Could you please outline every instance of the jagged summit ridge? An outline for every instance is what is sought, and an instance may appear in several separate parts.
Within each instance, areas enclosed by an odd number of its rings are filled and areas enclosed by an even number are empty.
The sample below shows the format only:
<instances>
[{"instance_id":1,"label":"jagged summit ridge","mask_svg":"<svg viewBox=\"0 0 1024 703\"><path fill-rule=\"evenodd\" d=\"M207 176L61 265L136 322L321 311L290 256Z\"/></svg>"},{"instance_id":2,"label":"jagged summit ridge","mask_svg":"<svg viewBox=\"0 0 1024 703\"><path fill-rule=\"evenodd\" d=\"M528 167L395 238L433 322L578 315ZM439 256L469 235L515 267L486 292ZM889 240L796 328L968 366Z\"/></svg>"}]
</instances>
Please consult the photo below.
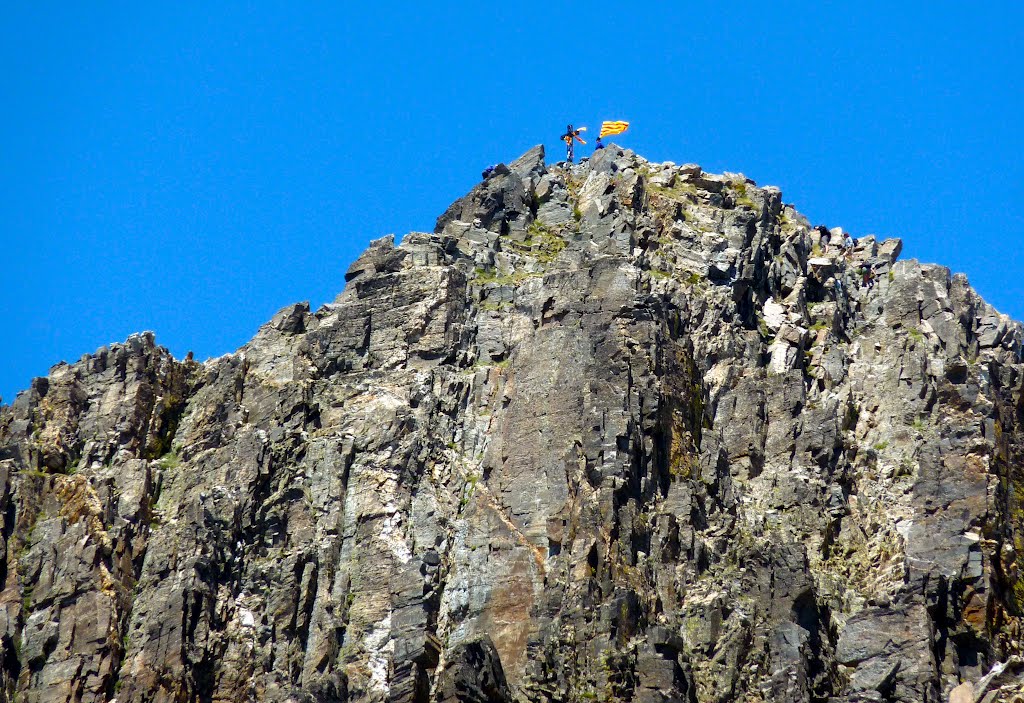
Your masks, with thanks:
<instances>
[{"instance_id":1,"label":"jagged summit ridge","mask_svg":"<svg viewBox=\"0 0 1024 703\"><path fill-rule=\"evenodd\" d=\"M582 164L547 166L539 146L482 182L439 217L435 232L378 240L348 269L344 292L316 312L303 303L283 309L240 351L203 363L175 360L147 334L57 368L0 412L0 497L5 517L1 695L20 700L517 701L941 701L958 692L1007 698L1019 689L1024 480L1021 475L1022 327L995 311L947 268L898 260L900 242L863 237L851 251L822 247L816 231L779 193L735 174L710 175L694 165L654 164L612 145Z\"/></svg>"}]
</instances>

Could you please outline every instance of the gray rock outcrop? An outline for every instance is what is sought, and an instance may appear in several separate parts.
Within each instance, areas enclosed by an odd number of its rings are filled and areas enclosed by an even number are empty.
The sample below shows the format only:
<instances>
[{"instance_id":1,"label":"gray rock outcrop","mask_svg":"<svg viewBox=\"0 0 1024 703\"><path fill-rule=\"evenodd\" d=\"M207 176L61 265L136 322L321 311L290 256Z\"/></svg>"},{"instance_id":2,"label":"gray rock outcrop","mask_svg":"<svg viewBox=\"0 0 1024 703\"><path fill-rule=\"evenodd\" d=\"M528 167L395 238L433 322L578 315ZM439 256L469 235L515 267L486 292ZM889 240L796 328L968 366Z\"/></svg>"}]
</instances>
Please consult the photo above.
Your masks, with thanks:
<instances>
[{"instance_id":1,"label":"gray rock outcrop","mask_svg":"<svg viewBox=\"0 0 1024 703\"><path fill-rule=\"evenodd\" d=\"M820 246L817 231L773 188L688 165L656 164L611 145L582 164L547 166L539 146L482 182L438 219L436 231L378 240L348 269L344 292L316 312L303 303L282 309L238 352L202 363L175 360L148 332L54 369L0 412L0 506L3 516L0 700L36 703L234 701L756 702L1008 700L1021 691L1024 525L1024 331L943 267L899 260L899 241L863 238L850 250Z\"/></svg>"}]
</instances>

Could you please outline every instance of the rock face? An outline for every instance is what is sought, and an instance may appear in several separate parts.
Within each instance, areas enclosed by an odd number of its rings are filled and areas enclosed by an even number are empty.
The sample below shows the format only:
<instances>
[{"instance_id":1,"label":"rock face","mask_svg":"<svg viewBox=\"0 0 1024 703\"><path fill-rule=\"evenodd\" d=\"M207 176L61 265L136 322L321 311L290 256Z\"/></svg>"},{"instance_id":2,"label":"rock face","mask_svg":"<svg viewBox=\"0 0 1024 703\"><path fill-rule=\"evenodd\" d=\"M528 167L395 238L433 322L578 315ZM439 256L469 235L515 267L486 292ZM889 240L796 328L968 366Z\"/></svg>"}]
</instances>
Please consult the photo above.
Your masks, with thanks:
<instances>
[{"instance_id":1,"label":"rock face","mask_svg":"<svg viewBox=\"0 0 1024 703\"><path fill-rule=\"evenodd\" d=\"M1021 326L1000 315L946 268L898 260L899 242L863 238L850 250L820 246L817 231L773 188L761 188L738 174L712 175L693 165L654 164L611 145L582 165L547 167L539 146L480 184L439 218L436 232L376 241L348 271L344 293L314 313L302 303L282 310L239 352L202 363L175 360L147 334L55 368L0 412L0 505L3 514L0 700L24 702L345 701L654 702L1008 700L1020 687L1024 572L1024 412Z\"/></svg>"}]
</instances>

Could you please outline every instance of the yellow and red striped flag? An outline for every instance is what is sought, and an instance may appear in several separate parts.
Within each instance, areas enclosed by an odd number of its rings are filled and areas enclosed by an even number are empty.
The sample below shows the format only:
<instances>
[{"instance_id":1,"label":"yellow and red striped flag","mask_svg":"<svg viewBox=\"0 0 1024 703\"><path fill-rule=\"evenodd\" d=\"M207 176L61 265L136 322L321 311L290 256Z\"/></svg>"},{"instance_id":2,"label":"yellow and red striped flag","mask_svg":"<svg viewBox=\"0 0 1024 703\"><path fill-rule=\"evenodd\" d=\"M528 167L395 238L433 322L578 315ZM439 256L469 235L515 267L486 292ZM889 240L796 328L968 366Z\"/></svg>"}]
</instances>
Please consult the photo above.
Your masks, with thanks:
<instances>
[{"instance_id":1,"label":"yellow and red striped flag","mask_svg":"<svg viewBox=\"0 0 1024 703\"><path fill-rule=\"evenodd\" d=\"M603 121L599 137L600 138L619 134L625 131L629 126L629 122L623 121Z\"/></svg>"}]
</instances>

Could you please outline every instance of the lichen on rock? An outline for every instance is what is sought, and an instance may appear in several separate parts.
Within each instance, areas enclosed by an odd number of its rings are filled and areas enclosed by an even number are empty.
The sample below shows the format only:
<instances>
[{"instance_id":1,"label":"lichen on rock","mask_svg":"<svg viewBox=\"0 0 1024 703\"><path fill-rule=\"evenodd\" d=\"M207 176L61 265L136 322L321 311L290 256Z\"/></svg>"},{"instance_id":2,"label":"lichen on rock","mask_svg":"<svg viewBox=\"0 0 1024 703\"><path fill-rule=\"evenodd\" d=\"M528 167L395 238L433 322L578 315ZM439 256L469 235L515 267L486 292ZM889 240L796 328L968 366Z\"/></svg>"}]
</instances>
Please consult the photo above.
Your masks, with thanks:
<instances>
[{"instance_id":1,"label":"lichen on rock","mask_svg":"<svg viewBox=\"0 0 1024 703\"><path fill-rule=\"evenodd\" d=\"M482 182L439 217L435 231L375 241L347 271L345 291L317 311L302 303L284 308L238 351L203 363L176 360L147 333L56 368L0 411L0 501L4 519L0 700L37 701L518 701L572 703L588 701L943 701L952 696L1001 701L1021 690L1024 524L1022 327L988 306L959 274L899 257L900 242L864 237L850 250L821 246L817 232L779 192L737 174L711 175L695 165L657 164L611 145L583 163L547 165L539 146Z\"/></svg>"}]
</instances>

